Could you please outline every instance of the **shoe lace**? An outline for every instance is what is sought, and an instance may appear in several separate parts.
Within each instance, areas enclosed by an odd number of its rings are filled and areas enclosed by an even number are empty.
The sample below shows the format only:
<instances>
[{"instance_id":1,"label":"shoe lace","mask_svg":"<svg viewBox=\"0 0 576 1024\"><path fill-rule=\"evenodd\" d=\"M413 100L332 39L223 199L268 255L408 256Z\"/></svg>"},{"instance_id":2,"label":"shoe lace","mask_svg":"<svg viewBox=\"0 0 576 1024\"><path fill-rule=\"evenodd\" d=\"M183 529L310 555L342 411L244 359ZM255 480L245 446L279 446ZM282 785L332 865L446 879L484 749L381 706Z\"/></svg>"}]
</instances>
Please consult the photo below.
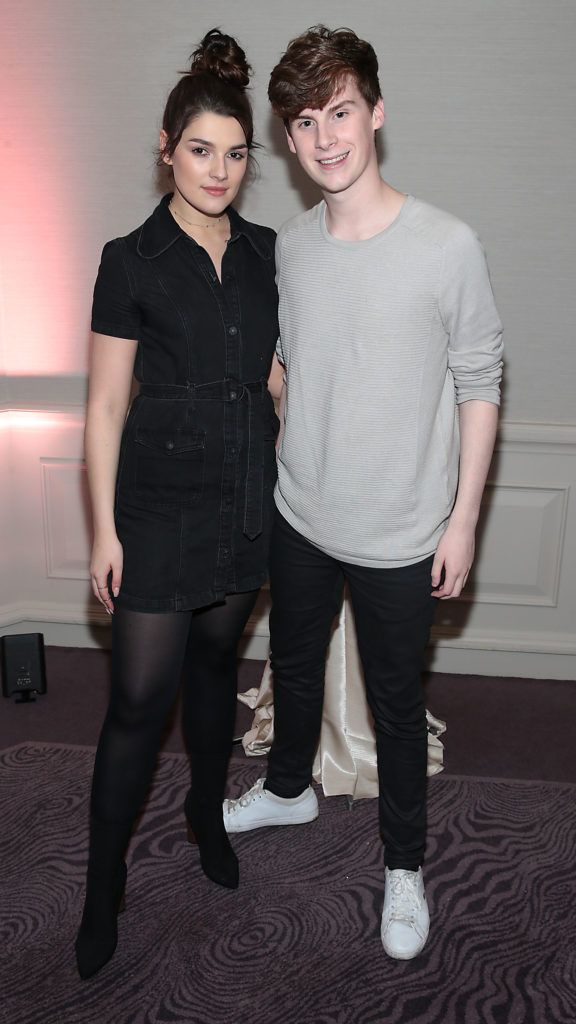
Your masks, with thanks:
<instances>
[{"instance_id":1,"label":"shoe lace","mask_svg":"<svg viewBox=\"0 0 576 1024\"><path fill-rule=\"evenodd\" d=\"M420 902L417 884L417 875L412 872L398 872L393 873L389 881L391 896L390 920L405 922L413 925L420 908Z\"/></svg>"},{"instance_id":2,"label":"shoe lace","mask_svg":"<svg viewBox=\"0 0 576 1024\"><path fill-rule=\"evenodd\" d=\"M241 808L248 807L258 795L262 792L265 779L260 777L254 785L237 799L228 799L227 804L227 809L229 813L233 813Z\"/></svg>"}]
</instances>

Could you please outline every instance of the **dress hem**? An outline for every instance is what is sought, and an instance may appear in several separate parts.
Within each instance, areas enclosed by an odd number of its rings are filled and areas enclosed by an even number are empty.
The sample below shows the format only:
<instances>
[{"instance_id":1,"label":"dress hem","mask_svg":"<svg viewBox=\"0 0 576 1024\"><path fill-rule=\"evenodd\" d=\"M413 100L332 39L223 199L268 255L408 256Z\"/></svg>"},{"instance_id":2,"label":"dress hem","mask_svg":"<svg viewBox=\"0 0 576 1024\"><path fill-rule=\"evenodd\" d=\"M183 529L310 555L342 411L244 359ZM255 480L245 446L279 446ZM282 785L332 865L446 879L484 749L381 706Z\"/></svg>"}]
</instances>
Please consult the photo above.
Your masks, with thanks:
<instances>
[{"instance_id":1,"label":"dress hem","mask_svg":"<svg viewBox=\"0 0 576 1024\"><path fill-rule=\"evenodd\" d=\"M230 584L221 589L212 589L186 595L176 595L172 597L153 599L148 597L144 598L121 592L114 600L115 607L134 611L157 612L193 611L224 600L229 594L242 593L258 589L268 580L267 574L262 573L255 576L245 578Z\"/></svg>"}]
</instances>

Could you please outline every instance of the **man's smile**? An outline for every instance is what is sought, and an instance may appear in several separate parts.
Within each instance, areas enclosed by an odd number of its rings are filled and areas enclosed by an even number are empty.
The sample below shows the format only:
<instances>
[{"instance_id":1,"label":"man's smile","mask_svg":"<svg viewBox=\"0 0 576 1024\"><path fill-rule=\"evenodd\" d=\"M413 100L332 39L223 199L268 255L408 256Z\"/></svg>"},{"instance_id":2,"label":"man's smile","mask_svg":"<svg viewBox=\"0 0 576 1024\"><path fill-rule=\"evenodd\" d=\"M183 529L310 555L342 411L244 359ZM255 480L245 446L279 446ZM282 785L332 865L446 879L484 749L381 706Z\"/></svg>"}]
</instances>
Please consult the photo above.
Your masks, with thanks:
<instances>
[{"instance_id":1,"label":"man's smile","mask_svg":"<svg viewBox=\"0 0 576 1024\"><path fill-rule=\"evenodd\" d=\"M349 155L349 151L346 152L337 156L332 157L328 158L320 158L317 162L323 167L330 168L328 167L338 166L344 162Z\"/></svg>"}]
</instances>

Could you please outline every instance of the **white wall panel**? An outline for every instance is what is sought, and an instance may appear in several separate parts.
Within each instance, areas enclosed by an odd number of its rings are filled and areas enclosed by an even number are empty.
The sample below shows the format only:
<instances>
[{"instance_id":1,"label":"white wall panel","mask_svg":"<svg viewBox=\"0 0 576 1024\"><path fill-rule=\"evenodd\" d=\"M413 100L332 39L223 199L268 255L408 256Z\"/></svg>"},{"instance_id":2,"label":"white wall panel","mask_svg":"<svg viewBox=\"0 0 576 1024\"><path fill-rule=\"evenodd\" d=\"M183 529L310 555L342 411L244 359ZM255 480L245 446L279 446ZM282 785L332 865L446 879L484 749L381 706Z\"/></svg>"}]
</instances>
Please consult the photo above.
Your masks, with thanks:
<instances>
[{"instance_id":1,"label":"white wall panel","mask_svg":"<svg viewBox=\"0 0 576 1024\"><path fill-rule=\"evenodd\" d=\"M247 217L275 226L319 198L287 153L281 128L270 115L266 95L269 71L290 38L315 21L351 26L374 43L379 55L387 119L381 142L383 174L396 186L455 212L478 230L487 248L495 292L506 330L506 373L503 426L480 530L478 562L464 600L440 605L431 658L434 668L504 674L576 677L576 415L575 276L576 264L576 136L573 129L575 4L570 0L484 0L480 3L365 0L352 6L348 0L294 0L288 5L275 0L215 0L209 5L180 0L101 0L97 5L70 0L0 0L3 46L0 187L6 197L0 235L0 629L42 629L51 642L100 643L109 623L91 597L87 577L88 532L82 464L82 433L90 298L101 245L141 223L158 198L154 153L163 102L196 41L215 24L239 36L254 68L253 94L260 150L260 178L244 190L240 208ZM248 651L263 656L267 645L267 593L252 621Z\"/></svg>"},{"instance_id":2,"label":"white wall panel","mask_svg":"<svg viewBox=\"0 0 576 1024\"><path fill-rule=\"evenodd\" d=\"M486 492L475 568L461 601L439 603L429 656L429 666L432 670L483 674L576 679L576 501L576 428L502 423L493 464L492 477ZM266 656L268 602L264 594L252 623L253 640L248 652Z\"/></svg>"},{"instance_id":3,"label":"white wall panel","mask_svg":"<svg viewBox=\"0 0 576 1024\"><path fill-rule=\"evenodd\" d=\"M478 532L482 539L482 558L478 568L471 573L468 592L462 595L462 601L519 605L555 606L557 601L569 491L569 486L555 488L488 483L484 494Z\"/></svg>"},{"instance_id":4,"label":"white wall panel","mask_svg":"<svg viewBox=\"0 0 576 1024\"><path fill-rule=\"evenodd\" d=\"M4 431L9 437L12 471L11 487L1 487L12 512L7 543L2 549L2 577L10 579L11 585L8 592L3 587L0 611L0 629L4 632L43 631L48 643L99 643L97 627L108 623L108 618L92 596L88 576L89 544L89 517L83 460L83 409L60 411L44 409L0 413L0 421L6 420ZM6 478L4 465L0 471L3 485Z\"/></svg>"},{"instance_id":5,"label":"white wall panel","mask_svg":"<svg viewBox=\"0 0 576 1024\"><path fill-rule=\"evenodd\" d=\"M477 562L469 593L462 601L440 602L429 664L437 670L566 678L576 678L576 502L576 428L503 424L495 458L492 480L487 492ZM106 643L107 617L91 595L88 577L89 543L89 516L82 451L83 420L80 409L67 412L46 411L12 413L12 427L0 433L0 442L9 436L13 478L0 527L9 533L17 522L17 542L4 548L9 587L0 590L0 628L12 632L43 630L48 642L83 645ZM267 657L269 595L264 589L248 627L244 650L248 656ZM13 512L10 520L5 513L9 504Z\"/></svg>"},{"instance_id":6,"label":"white wall panel","mask_svg":"<svg viewBox=\"0 0 576 1024\"><path fill-rule=\"evenodd\" d=\"M0 410L0 608L5 607L13 598L16 581L13 575L14 562L12 556L13 549L17 541L16 526L13 516L13 507L12 496L14 489L14 482L10 443L10 435L8 415L5 411Z\"/></svg>"},{"instance_id":7,"label":"white wall panel","mask_svg":"<svg viewBox=\"0 0 576 1024\"><path fill-rule=\"evenodd\" d=\"M75 459L57 459L41 458L42 484L42 502L48 578L89 580L89 574L86 556L90 542L89 500L85 462Z\"/></svg>"}]
</instances>

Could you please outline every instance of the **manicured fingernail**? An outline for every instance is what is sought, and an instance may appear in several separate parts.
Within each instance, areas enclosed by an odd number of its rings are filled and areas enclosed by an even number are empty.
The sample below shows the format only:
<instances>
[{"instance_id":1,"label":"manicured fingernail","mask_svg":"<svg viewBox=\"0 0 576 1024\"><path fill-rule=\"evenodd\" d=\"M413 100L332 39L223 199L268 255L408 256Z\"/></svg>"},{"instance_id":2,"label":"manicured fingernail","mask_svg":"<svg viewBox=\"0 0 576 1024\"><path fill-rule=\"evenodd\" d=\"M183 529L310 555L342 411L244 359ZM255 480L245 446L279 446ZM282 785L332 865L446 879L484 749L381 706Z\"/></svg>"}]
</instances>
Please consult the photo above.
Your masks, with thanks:
<instances>
[{"instance_id":1,"label":"manicured fingernail","mask_svg":"<svg viewBox=\"0 0 576 1024\"><path fill-rule=\"evenodd\" d=\"M119 588L117 587L116 586L113 590L113 594L116 598L118 596L119 592Z\"/></svg>"}]
</instances>

